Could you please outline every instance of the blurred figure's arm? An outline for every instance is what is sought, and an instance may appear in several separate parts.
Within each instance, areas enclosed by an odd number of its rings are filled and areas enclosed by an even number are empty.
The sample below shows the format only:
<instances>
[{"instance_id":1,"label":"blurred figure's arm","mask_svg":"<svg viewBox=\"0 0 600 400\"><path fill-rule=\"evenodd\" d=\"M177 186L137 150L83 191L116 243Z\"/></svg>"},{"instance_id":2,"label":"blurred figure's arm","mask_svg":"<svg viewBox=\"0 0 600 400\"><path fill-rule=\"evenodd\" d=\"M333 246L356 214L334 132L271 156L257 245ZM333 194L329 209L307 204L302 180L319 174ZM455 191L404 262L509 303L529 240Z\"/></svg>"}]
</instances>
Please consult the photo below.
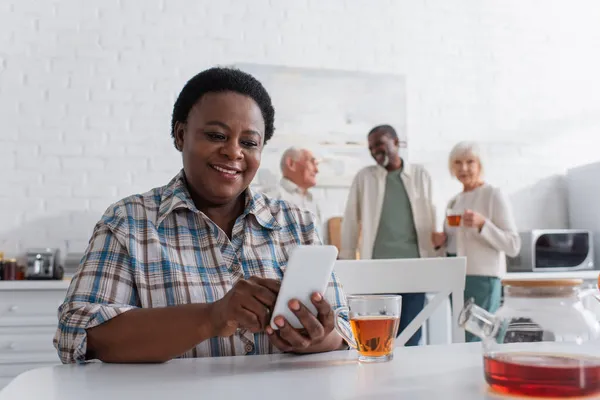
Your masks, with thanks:
<instances>
[{"instance_id":1,"label":"blurred figure's arm","mask_svg":"<svg viewBox=\"0 0 600 400\"><path fill-rule=\"evenodd\" d=\"M511 257L517 256L520 250L521 242L513 215L509 200L499 189L495 188L491 198L492 204L492 215L487 218L480 232L482 237L494 248L505 253Z\"/></svg>"}]
</instances>

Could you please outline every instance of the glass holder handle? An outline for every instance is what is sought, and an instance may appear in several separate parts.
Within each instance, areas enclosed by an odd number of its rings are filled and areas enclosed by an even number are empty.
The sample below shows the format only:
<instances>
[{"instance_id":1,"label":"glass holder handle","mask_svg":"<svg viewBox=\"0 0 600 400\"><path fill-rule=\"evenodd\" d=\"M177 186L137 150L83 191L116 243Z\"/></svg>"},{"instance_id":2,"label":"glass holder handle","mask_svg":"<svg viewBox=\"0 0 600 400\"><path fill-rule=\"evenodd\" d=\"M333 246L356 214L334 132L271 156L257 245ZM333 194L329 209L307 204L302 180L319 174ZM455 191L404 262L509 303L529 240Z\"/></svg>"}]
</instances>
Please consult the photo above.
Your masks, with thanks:
<instances>
[{"instance_id":1,"label":"glass holder handle","mask_svg":"<svg viewBox=\"0 0 600 400\"><path fill-rule=\"evenodd\" d=\"M335 310L334 315L334 327L337 332L353 349L357 349L357 345L355 341L352 337L349 337L345 330L341 326L339 321L342 320L340 314L344 312L349 313L349 307L340 307Z\"/></svg>"}]
</instances>

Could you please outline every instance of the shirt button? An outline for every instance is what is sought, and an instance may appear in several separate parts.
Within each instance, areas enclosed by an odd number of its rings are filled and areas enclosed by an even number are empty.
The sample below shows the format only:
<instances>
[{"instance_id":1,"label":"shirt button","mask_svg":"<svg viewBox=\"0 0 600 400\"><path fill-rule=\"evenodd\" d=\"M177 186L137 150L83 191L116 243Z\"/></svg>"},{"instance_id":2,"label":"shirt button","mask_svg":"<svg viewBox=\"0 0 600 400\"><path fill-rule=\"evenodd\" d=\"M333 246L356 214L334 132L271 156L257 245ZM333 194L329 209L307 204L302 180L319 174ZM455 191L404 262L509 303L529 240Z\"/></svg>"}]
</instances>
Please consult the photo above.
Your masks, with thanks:
<instances>
[{"instance_id":1,"label":"shirt button","mask_svg":"<svg viewBox=\"0 0 600 400\"><path fill-rule=\"evenodd\" d=\"M254 348L254 345L252 344L246 344L245 349L246 352L249 353L253 352Z\"/></svg>"}]
</instances>

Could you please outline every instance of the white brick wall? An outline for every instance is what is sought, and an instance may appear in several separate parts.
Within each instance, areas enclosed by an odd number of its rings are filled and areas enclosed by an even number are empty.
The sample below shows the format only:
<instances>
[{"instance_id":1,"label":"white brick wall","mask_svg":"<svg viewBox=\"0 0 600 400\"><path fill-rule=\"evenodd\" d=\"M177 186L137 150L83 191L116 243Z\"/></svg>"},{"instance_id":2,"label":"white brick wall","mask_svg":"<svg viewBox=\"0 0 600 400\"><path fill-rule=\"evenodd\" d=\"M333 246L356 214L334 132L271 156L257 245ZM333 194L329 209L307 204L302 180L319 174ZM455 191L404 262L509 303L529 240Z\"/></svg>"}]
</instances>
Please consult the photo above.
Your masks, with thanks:
<instances>
[{"instance_id":1,"label":"white brick wall","mask_svg":"<svg viewBox=\"0 0 600 400\"><path fill-rule=\"evenodd\" d=\"M82 247L97 219L110 203L123 196L165 183L181 166L169 135L170 112L175 96L190 76L211 65L249 62L407 74L409 152L411 159L426 164L435 178L439 208L459 187L447 177L446 158L449 148L460 139L477 139L485 145L488 180L511 194L521 228L563 226L567 223L564 190L559 176L568 167L598 159L600 121L600 1L471 0L296 0L292 1L126 0L3 0L0 4L0 246L11 254L38 245ZM340 214L345 200L344 190L320 190L327 215Z\"/></svg>"}]
</instances>

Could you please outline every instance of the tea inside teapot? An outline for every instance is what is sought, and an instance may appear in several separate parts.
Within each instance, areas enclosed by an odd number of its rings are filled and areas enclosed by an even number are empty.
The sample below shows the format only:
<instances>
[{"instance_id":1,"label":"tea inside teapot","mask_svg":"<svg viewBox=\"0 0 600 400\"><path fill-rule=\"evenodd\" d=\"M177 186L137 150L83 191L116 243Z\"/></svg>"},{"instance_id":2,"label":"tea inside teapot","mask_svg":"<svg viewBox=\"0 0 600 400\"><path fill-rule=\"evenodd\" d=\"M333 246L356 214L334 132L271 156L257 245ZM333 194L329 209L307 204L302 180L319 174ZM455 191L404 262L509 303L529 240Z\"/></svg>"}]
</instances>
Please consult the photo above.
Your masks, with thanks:
<instances>
[{"instance_id":1,"label":"tea inside teapot","mask_svg":"<svg viewBox=\"0 0 600 400\"><path fill-rule=\"evenodd\" d=\"M581 280L571 279L550 280L503 280L504 302L494 315L468 301L459 317L459 323L464 329L481 338L484 358L484 372L486 380L496 391L503 393L549 397L561 397L582 396L600 393L600 325L594 315L583 307L580 296Z\"/></svg>"}]
</instances>

